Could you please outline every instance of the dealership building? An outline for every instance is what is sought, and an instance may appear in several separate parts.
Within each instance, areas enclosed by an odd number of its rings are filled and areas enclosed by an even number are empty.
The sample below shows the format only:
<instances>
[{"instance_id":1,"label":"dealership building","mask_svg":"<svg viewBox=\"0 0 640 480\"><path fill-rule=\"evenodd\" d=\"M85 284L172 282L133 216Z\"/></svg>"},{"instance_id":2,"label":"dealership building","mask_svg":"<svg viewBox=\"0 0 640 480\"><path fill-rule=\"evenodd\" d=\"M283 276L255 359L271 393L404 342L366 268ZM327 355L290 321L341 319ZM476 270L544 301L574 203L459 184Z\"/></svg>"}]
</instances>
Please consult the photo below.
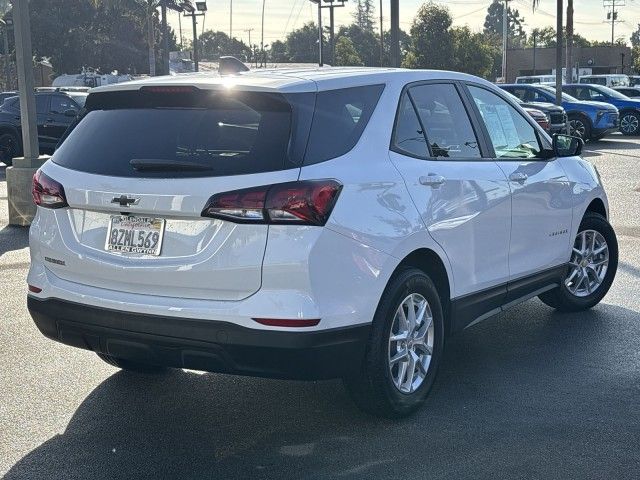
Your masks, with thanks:
<instances>
[{"instance_id":1,"label":"dealership building","mask_svg":"<svg viewBox=\"0 0 640 480\"><path fill-rule=\"evenodd\" d=\"M632 52L629 47L617 46L600 46L596 47L574 47L573 52L574 76L578 75L623 73L632 74ZM556 54L556 48L520 48L518 49L509 49L507 53L507 82L513 82L517 76L555 74ZM565 63L564 53L566 53L563 48L563 66Z\"/></svg>"}]
</instances>

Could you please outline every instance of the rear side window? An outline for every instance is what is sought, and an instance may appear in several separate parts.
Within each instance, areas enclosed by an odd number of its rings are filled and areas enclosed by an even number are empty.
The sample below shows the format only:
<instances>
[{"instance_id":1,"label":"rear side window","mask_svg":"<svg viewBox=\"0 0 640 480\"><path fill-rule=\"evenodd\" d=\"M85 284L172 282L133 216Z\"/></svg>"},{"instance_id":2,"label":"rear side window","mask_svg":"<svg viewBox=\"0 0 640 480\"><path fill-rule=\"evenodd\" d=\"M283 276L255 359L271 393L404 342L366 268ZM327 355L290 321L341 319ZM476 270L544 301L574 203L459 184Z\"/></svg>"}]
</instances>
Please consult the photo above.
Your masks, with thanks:
<instances>
[{"instance_id":1,"label":"rear side window","mask_svg":"<svg viewBox=\"0 0 640 480\"><path fill-rule=\"evenodd\" d=\"M401 103L394 139L394 144L397 149L419 156L428 155L435 158L447 158L470 159L481 157L478 143L466 110L455 86L451 84L429 84L412 87L405 93ZM428 146L426 153L418 154L421 148L419 136L426 142L424 150ZM413 115L418 117L418 127L412 118L410 104L414 110Z\"/></svg>"},{"instance_id":2,"label":"rear side window","mask_svg":"<svg viewBox=\"0 0 640 480\"><path fill-rule=\"evenodd\" d=\"M385 85L366 86L318 92L316 99L316 105L304 164L308 165L318 163L341 156L349 152L356 144L360 138L377 104Z\"/></svg>"},{"instance_id":3,"label":"rear side window","mask_svg":"<svg viewBox=\"0 0 640 480\"><path fill-rule=\"evenodd\" d=\"M297 136L292 130L293 105L281 94L246 92L202 92L187 100L176 98L166 101L156 101L143 92L128 92L129 98L94 99L87 102L88 111L63 142L53 157L54 162L72 169L109 176L146 177L180 177L236 175L280 170L297 166L291 152L295 150L290 144L290 139Z\"/></svg>"}]
</instances>

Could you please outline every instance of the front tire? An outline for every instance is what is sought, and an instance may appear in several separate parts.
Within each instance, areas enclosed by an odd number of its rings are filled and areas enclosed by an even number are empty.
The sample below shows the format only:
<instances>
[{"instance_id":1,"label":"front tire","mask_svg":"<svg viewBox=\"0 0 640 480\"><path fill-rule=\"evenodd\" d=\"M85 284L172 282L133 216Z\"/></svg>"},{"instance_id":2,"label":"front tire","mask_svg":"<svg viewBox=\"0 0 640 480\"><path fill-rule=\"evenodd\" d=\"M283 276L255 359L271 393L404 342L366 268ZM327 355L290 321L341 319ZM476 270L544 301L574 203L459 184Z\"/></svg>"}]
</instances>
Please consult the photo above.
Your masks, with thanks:
<instances>
[{"instance_id":1,"label":"front tire","mask_svg":"<svg viewBox=\"0 0 640 480\"><path fill-rule=\"evenodd\" d=\"M120 358L107 354L97 353L98 357L107 363L115 367L131 372L149 374L159 374L166 373L169 369L165 367L142 363Z\"/></svg>"},{"instance_id":2,"label":"front tire","mask_svg":"<svg viewBox=\"0 0 640 480\"><path fill-rule=\"evenodd\" d=\"M591 126L589 120L581 115L577 115L569 117L569 129L570 135L577 136L581 138L585 141L591 140Z\"/></svg>"},{"instance_id":3,"label":"front tire","mask_svg":"<svg viewBox=\"0 0 640 480\"><path fill-rule=\"evenodd\" d=\"M0 162L2 162L8 167L12 165L13 158L17 156L19 150L19 146L17 138L13 134L9 133L2 133L0 136Z\"/></svg>"},{"instance_id":4,"label":"front tire","mask_svg":"<svg viewBox=\"0 0 640 480\"><path fill-rule=\"evenodd\" d=\"M539 298L546 304L561 311L580 311L589 309L598 304L606 295L612 284L617 270L618 260L618 245L614 230L604 217L595 213L587 212L582 221L573 246L569 267L560 287L540 295Z\"/></svg>"},{"instance_id":5,"label":"front tire","mask_svg":"<svg viewBox=\"0 0 640 480\"><path fill-rule=\"evenodd\" d=\"M374 317L367 351L358 375L345 379L345 384L355 402L361 409L374 415L391 418L403 417L415 411L424 401L433 385L444 348L444 328L443 311L438 293L431 279L423 272L414 268L406 268L394 275L383 294Z\"/></svg>"}]
</instances>

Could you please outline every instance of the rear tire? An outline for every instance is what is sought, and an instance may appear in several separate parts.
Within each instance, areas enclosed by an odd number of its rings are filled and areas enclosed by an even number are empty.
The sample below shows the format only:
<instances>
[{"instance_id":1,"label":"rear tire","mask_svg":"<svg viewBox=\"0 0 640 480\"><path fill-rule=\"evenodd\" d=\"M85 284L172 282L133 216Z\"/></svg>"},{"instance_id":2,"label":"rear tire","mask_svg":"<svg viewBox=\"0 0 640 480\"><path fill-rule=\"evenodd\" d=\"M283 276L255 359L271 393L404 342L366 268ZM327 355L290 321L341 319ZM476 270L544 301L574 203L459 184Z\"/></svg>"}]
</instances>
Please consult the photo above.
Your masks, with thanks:
<instances>
[{"instance_id":1,"label":"rear tire","mask_svg":"<svg viewBox=\"0 0 640 480\"><path fill-rule=\"evenodd\" d=\"M4 162L7 167L12 165L13 158L17 156L19 150L19 146L17 138L13 134L9 133L2 133L0 136L0 162Z\"/></svg>"},{"instance_id":2,"label":"rear tire","mask_svg":"<svg viewBox=\"0 0 640 480\"><path fill-rule=\"evenodd\" d=\"M166 373L169 369L166 367L142 363L120 358L115 357L111 355L101 353L97 353L98 357L107 363L115 367L132 372L148 374L159 374Z\"/></svg>"},{"instance_id":3,"label":"rear tire","mask_svg":"<svg viewBox=\"0 0 640 480\"><path fill-rule=\"evenodd\" d=\"M620 120L620 130L623 135L628 136L634 136L640 134L640 115L637 113L631 112L627 112L622 114Z\"/></svg>"},{"instance_id":4,"label":"rear tire","mask_svg":"<svg viewBox=\"0 0 640 480\"><path fill-rule=\"evenodd\" d=\"M433 385L444 348L444 324L442 307L438 293L431 279L423 272L414 268L406 268L395 274L390 281L382 296L373 320L367 352L359 373L345 380L345 384L354 401L362 410L377 416L397 418L411 414L423 403Z\"/></svg>"},{"instance_id":5,"label":"rear tire","mask_svg":"<svg viewBox=\"0 0 640 480\"><path fill-rule=\"evenodd\" d=\"M614 230L605 218L597 213L587 212L584 217L579 228L574 245L569 267L560 287L554 289L539 296L540 300L546 304L561 311L571 312L586 310L596 305L604 298L611 286L615 277L618 263L618 245ZM581 249L585 253L578 253ZM585 243L587 248L582 248Z\"/></svg>"}]
</instances>

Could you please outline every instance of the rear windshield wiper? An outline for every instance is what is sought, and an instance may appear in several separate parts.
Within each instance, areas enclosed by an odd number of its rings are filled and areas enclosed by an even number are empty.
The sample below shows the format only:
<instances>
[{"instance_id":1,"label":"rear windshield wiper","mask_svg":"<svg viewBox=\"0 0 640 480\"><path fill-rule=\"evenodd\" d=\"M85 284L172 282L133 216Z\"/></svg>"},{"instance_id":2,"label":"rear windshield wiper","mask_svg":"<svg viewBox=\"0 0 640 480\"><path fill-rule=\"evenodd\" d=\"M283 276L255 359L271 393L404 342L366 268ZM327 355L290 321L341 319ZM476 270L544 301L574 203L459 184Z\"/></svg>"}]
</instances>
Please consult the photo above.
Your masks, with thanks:
<instances>
[{"instance_id":1,"label":"rear windshield wiper","mask_svg":"<svg viewBox=\"0 0 640 480\"><path fill-rule=\"evenodd\" d=\"M203 171L213 169L209 166L194 162L183 161L179 161L168 159L132 159L129 163L135 170L142 171L142 170L149 171L155 170L160 171L197 170Z\"/></svg>"}]
</instances>

